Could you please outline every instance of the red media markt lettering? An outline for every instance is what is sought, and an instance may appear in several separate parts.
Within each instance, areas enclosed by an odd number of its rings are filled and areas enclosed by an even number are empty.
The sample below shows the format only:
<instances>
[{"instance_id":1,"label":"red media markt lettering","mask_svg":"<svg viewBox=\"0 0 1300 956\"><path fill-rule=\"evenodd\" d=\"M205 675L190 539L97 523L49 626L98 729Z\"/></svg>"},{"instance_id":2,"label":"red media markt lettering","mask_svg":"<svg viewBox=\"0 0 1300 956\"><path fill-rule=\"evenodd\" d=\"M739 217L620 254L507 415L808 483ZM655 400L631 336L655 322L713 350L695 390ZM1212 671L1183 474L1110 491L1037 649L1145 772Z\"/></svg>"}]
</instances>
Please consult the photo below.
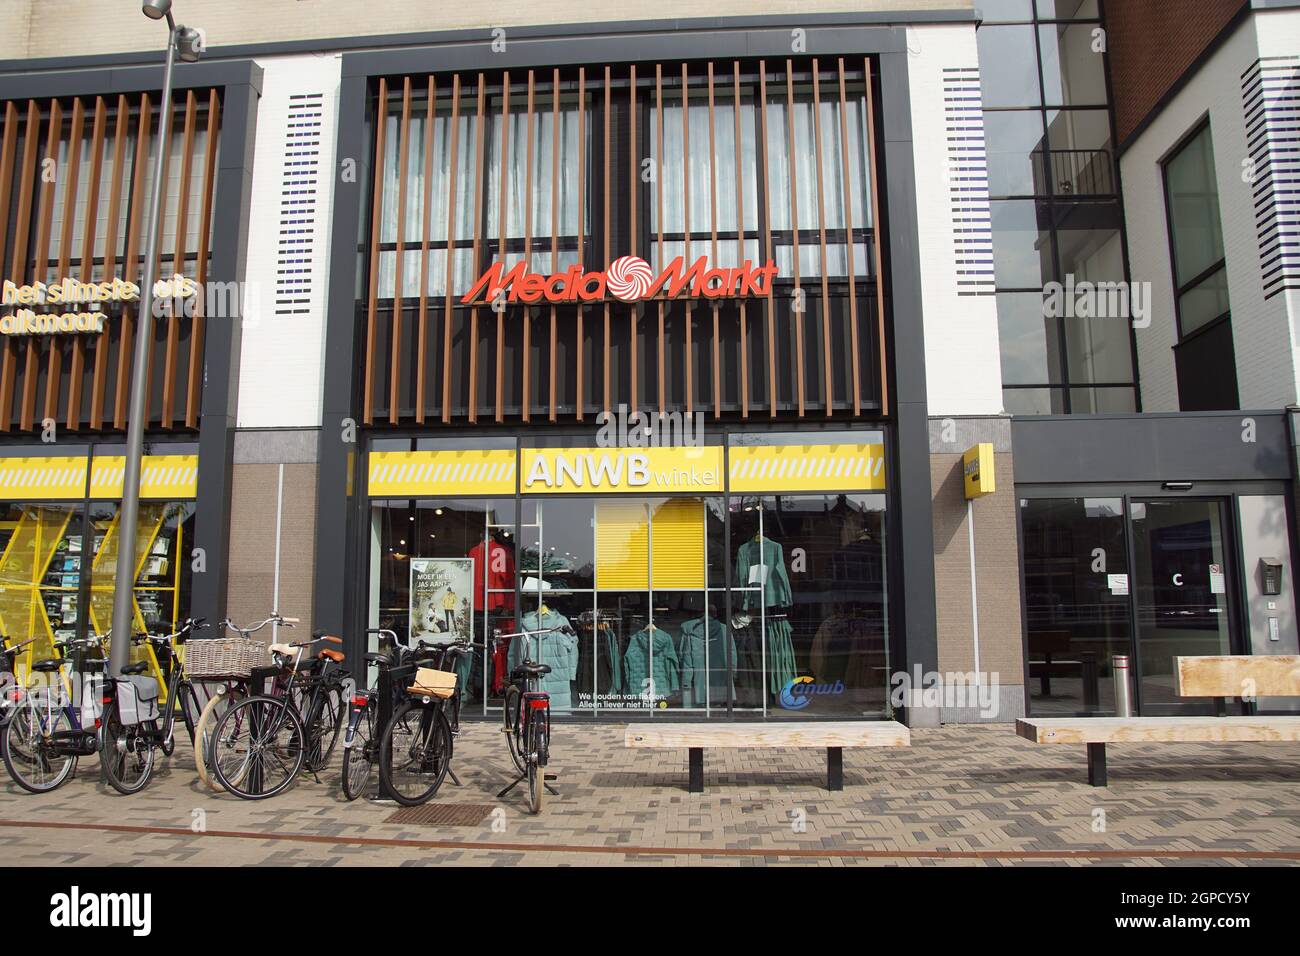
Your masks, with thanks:
<instances>
[{"instance_id":1,"label":"red media markt lettering","mask_svg":"<svg viewBox=\"0 0 1300 956\"><path fill-rule=\"evenodd\" d=\"M675 257L657 277L645 260L634 256L625 256L613 262L607 270L586 272L576 263L564 271L547 276L526 271L522 261L507 270L502 262L494 262L460 300L462 304L495 300L503 291L507 301L530 304L545 301L554 304L597 301L609 295L629 303L652 297L664 292L671 299L686 291L691 297L716 298L760 297L770 296L777 268L773 260L757 267L749 259L736 268L710 267L706 257L700 256L688 267L683 256Z\"/></svg>"}]
</instances>

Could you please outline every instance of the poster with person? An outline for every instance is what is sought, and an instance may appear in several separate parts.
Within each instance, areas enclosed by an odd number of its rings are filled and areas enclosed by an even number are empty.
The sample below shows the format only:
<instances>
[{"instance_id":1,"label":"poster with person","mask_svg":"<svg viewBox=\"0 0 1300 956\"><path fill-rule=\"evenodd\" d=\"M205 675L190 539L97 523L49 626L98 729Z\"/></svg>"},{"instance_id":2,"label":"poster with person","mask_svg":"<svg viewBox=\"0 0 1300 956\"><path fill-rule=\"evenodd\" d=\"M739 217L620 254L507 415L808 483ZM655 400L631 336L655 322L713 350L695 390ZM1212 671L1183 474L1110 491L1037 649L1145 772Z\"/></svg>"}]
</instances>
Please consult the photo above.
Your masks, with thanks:
<instances>
[{"instance_id":1,"label":"poster with person","mask_svg":"<svg viewBox=\"0 0 1300 956\"><path fill-rule=\"evenodd\" d=\"M455 640L470 640L472 632L471 610L473 563L471 558L411 558L410 564L409 612L411 641L449 642Z\"/></svg>"}]
</instances>

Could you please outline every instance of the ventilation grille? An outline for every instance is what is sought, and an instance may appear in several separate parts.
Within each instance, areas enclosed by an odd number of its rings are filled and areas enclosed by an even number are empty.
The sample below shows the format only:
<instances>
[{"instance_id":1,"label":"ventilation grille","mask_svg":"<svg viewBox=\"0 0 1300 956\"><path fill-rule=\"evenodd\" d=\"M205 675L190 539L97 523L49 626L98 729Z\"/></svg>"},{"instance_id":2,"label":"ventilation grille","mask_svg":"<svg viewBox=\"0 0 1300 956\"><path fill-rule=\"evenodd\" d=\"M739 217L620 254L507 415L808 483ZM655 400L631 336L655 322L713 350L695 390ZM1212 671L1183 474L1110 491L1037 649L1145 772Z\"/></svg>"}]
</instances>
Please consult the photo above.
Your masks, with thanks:
<instances>
[{"instance_id":1,"label":"ventilation grille","mask_svg":"<svg viewBox=\"0 0 1300 956\"><path fill-rule=\"evenodd\" d=\"M956 277L959 295L992 295L995 287L986 144L983 124L979 68L944 68L945 131L948 154L948 169L955 242Z\"/></svg>"},{"instance_id":2,"label":"ventilation grille","mask_svg":"<svg viewBox=\"0 0 1300 956\"><path fill-rule=\"evenodd\" d=\"M1269 298L1285 290L1300 288L1300 57L1261 58L1242 75L1242 91L1250 168L1254 174L1252 188L1265 297Z\"/></svg>"},{"instance_id":3,"label":"ventilation grille","mask_svg":"<svg viewBox=\"0 0 1300 956\"><path fill-rule=\"evenodd\" d=\"M322 149L323 93L291 94L286 122L277 251L275 310L277 316L309 313L313 277L312 262Z\"/></svg>"}]
</instances>

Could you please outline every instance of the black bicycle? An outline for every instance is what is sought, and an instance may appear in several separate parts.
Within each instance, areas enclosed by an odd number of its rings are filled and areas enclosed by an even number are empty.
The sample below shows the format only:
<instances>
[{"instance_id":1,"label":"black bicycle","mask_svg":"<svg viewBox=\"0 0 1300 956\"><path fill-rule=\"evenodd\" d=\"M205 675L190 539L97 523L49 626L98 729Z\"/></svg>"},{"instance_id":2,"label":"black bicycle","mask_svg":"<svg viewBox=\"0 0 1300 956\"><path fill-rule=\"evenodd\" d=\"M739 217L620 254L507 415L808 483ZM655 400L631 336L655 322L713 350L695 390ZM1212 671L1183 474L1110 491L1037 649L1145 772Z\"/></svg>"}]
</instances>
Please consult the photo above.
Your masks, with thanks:
<instances>
[{"instance_id":1,"label":"black bicycle","mask_svg":"<svg viewBox=\"0 0 1300 956\"><path fill-rule=\"evenodd\" d=\"M425 689L407 682L416 676L420 665L427 664L440 671L454 671L457 660L473 651L472 643L427 644L421 641L412 652L410 662L389 671L396 686L404 689L404 700L397 706L382 735L379 756L380 780L386 791L399 803L409 806L423 804L434 796L449 774L455 737L458 732L461 689L452 682L449 690Z\"/></svg>"},{"instance_id":2,"label":"black bicycle","mask_svg":"<svg viewBox=\"0 0 1300 956\"><path fill-rule=\"evenodd\" d=\"M105 779L117 792L128 795L139 792L149 783L155 766L155 754L159 749L168 757L175 751L174 730L178 709L189 738L194 742L196 723L202 709L195 687L186 675L177 649L205 624L202 619L188 619L176 632L163 636L137 635L132 637L132 644L152 644L156 656L163 656L168 662L165 709L159 710L156 680L144 676L149 664L143 661L123 666L121 677L111 677L105 682L102 712L99 729L99 756Z\"/></svg>"},{"instance_id":3,"label":"black bicycle","mask_svg":"<svg viewBox=\"0 0 1300 956\"><path fill-rule=\"evenodd\" d=\"M552 671L549 666L531 660L531 639L544 640L547 635L561 631L572 634L571 630L561 626L537 631L495 635L499 639L528 638L524 659L512 672L504 703L504 728L511 757L520 776L497 795L503 797L525 780L528 784L530 813L539 813L543 806L546 792L559 796L547 781L556 779L555 775L546 773L551 735L550 705L549 694L540 689L541 678Z\"/></svg>"},{"instance_id":4,"label":"black bicycle","mask_svg":"<svg viewBox=\"0 0 1300 956\"><path fill-rule=\"evenodd\" d=\"M342 790L346 799L352 801L366 793L378 779L379 741L375 728L378 718L379 690L368 688L357 688L352 698L347 728L343 744L342 775ZM392 645L392 650L380 653L367 653L364 657L367 668L374 667L382 671L401 664L404 649L398 646L396 633L387 629L367 629L367 634L375 634Z\"/></svg>"}]
</instances>

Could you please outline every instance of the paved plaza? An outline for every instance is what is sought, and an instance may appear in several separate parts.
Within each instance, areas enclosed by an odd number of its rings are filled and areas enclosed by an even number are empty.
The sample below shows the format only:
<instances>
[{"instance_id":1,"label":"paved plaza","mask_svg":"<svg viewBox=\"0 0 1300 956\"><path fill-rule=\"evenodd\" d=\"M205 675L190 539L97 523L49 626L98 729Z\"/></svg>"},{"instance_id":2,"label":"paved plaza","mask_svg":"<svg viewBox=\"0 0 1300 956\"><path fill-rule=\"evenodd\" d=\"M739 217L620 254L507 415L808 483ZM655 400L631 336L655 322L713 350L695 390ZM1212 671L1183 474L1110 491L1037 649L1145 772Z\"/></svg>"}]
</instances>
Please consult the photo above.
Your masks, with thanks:
<instances>
[{"instance_id":1,"label":"paved plaza","mask_svg":"<svg viewBox=\"0 0 1300 956\"><path fill-rule=\"evenodd\" d=\"M825 757L818 751L706 751L704 794L686 793L686 752L626 750L621 725L557 724L552 753L558 791L539 817L528 815L520 788L500 801L495 795L514 775L496 724L468 723L462 731L454 764L461 786L446 783L436 803L484 805L482 820L471 826L388 824L397 806L364 800L348 804L341 795L337 763L317 781L305 776L282 797L253 803L200 789L187 745L181 744L144 793L121 797L99 782L97 761L83 761L76 778L52 795L34 796L0 783L0 858L8 865L436 865L944 865L1246 865L1300 863L1300 746L1293 743L1109 747L1110 787L1088 787L1083 747L1036 746L1015 736L1009 725L915 729L910 749L845 752L844 791L825 791Z\"/></svg>"}]
</instances>

